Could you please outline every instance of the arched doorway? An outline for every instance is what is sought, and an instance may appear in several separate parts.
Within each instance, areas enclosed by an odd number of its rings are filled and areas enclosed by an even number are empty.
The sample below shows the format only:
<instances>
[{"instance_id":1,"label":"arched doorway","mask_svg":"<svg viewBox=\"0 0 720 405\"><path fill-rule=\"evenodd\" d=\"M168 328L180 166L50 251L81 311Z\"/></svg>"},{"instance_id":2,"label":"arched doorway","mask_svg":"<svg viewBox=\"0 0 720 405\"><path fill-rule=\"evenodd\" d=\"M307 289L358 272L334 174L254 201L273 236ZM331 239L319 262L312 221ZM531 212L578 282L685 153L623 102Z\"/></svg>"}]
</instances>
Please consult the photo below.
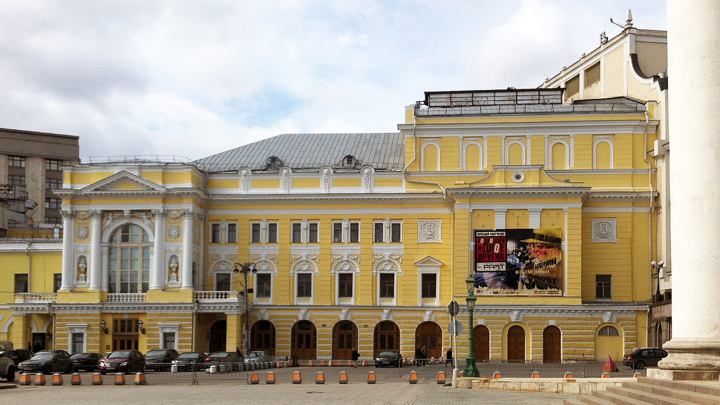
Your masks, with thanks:
<instances>
[{"instance_id":1,"label":"arched doorway","mask_svg":"<svg viewBox=\"0 0 720 405\"><path fill-rule=\"evenodd\" d=\"M524 362L525 358L525 330L521 326L515 325L508 330L507 336L508 348L507 357L509 362Z\"/></svg>"},{"instance_id":2,"label":"arched doorway","mask_svg":"<svg viewBox=\"0 0 720 405\"><path fill-rule=\"evenodd\" d=\"M292 328L291 335L291 355L293 359L316 359L316 327L311 321L303 320L295 323Z\"/></svg>"},{"instance_id":3,"label":"arched doorway","mask_svg":"<svg viewBox=\"0 0 720 405\"><path fill-rule=\"evenodd\" d=\"M251 328L251 350L265 351L268 355L275 356L275 328L273 324L266 320L262 320L253 324Z\"/></svg>"},{"instance_id":4,"label":"arched doorway","mask_svg":"<svg viewBox=\"0 0 720 405\"><path fill-rule=\"evenodd\" d=\"M226 342L227 326L225 320L220 320L213 323L210 328L209 333L210 339L208 343L208 349L209 353L226 350Z\"/></svg>"},{"instance_id":5,"label":"arched doorway","mask_svg":"<svg viewBox=\"0 0 720 405\"><path fill-rule=\"evenodd\" d=\"M333 331L332 358L335 359L352 359L352 349L357 347L357 326L351 321L344 320L335 324Z\"/></svg>"},{"instance_id":6,"label":"arched doorway","mask_svg":"<svg viewBox=\"0 0 720 405\"><path fill-rule=\"evenodd\" d=\"M375 326L374 331L374 356L380 352L386 350L393 350L400 351L400 331L398 326L393 321L382 321Z\"/></svg>"},{"instance_id":7,"label":"arched doorway","mask_svg":"<svg viewBox=\"0 0 720 405\"><path fill-rule=\"evenodd\" d=\"M551 325L545 328L543 332L543 363L561 363L561 333L559 328Z\"/></svg>"},{"instance_id":8,"label":"arched doorway","mask_svg":"<svg viewBox=\"0 0 720 405\"><path fill-rule=\"evenodd\" d=\"M438 358L442 356L442 329L434 322L428 321L420 324L416 330L416 334L415 345L416 349L424 346L427 350L427 357L428 359L433 357Z\"/></svg>"},{"instance_id":9,"label":"arched doorway","mask_svg":"<svg viewBox=\"0 0 720 405\"><path fill-rule=\"evenodd\" d=\"M473 330L473 353L475 357L478 362L489 360L489 331L487 327L483 325L476 325Z\"/></svg>"},{"instance_id":10,"label":"arched doorway","mask_svg":"<svg viewBox=\"0 0 720 405\"><path fill-rule=\"evenodd\" d=\"M614 361L622 358L623 341L619 330L613 325L604 325L598 329L596 337L595 347L596 359L598 361L606 361L609 355Z\"/></svg>"}]
</instances>

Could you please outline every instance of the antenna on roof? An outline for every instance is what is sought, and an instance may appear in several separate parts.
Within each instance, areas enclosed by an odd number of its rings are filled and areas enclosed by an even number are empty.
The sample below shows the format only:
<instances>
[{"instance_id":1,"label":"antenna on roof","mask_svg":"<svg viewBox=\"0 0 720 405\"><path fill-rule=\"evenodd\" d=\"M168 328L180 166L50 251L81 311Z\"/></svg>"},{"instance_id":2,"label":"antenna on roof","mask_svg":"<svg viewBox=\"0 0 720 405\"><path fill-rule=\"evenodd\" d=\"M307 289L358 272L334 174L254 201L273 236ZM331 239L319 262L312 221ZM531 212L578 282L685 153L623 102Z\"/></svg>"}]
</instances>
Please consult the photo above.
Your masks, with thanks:
<instances>
[{"instance_id":1,"label":"antenna on roof","mask_svg":"<svg viewBox=\"0 0 720 405\"><path fill-rule=\"evenodd\" d=\"M631 9L628 9L628 10L626 18L626 22L625 26L622 25L617 23L611 18L610 17L610 22L624 30L624 29L633 27L633 21Z\"/></svg>"}]
</instances>

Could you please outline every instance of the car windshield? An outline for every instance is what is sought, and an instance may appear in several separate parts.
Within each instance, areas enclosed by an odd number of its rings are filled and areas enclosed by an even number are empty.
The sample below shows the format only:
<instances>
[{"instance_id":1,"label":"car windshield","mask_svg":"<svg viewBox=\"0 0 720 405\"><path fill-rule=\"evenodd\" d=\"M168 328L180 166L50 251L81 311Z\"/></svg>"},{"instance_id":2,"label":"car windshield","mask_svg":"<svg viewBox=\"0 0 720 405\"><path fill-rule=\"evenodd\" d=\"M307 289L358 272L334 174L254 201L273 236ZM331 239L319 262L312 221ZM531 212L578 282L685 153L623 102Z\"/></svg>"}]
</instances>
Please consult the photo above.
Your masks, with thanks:
<instances>
[{"instance_id":1,"label":"car windshield","mask_svg":"<svg viewBox=\"0 0 720 405\"><path fill-rule=\"evenodd\" d=\"M165 350L151 350L145 355L148 356L162 356L166 354L168 352Z\"/></svg>"},{"instance_id":2,"label":"car windshield","mask_svg":"<svg viewBox=\"0 0 720 405\"><path fill-rule=\"evenodd\" d=\"M53 358L53 353L38 353L32 357L32 360L49 360Z\"/></svg>"},{"instance_id":3,"label":"car windshield","mask_svg":"<svg viewBox=\"0 0 720 405\"><path fill-rule=\"evenodd\" d=\"M221 352L219 353L215 353L210 355L209 357L212 358L222 358L229 357L229 353L225 352Z\"/></svg>"},{"instance_id":4,"label":"car windshield","mask_svg":"<svg viewBox=\"0 0 720 405\"><path fill-rule=\"evenodd\" d=\"M260 352L250 352L247 357L250 358L259 357L264 354Z\"/></svg>"},{"instance_id":5,"label":"car windshield","mask_svg":"<svg viewBox=\"0 0 720 405\"><path fill-rule=\"evenodd\" d=\"M199 353L184 353L180 355L179 354L178 358L183 359L193 359L200 358L202 355Z\"/></svg>"},{"instance_id":6,"label":"car windshield","mask_svg":"<svg viewBox=\"0 0 720 405\"><path fill-rule=\"evenodd\" d=\"M113 352L107 357L110 358L129 358L130 354L130 352Z\"/></svg>"},{"instance_id":7,"label":"car windshield","mask_svg":"<svg viewBox=\"0 0 720 405\"><path fill-rule=\"evenodd\" d=\"M384 351L380 353L379 356L396 356L398 355L397 352L391 351Z\"/></svg>"}]
</instances>

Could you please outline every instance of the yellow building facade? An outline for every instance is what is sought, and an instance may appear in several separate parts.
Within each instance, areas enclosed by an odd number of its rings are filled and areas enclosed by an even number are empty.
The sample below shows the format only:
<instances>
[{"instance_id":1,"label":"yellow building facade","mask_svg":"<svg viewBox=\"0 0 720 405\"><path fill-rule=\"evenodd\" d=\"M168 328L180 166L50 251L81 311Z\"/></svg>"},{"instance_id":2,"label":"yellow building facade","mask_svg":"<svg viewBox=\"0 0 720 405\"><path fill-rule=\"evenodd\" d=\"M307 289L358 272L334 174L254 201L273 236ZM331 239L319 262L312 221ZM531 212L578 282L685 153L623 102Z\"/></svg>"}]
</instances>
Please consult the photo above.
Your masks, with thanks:
<instances>
[{"instance_id":1,"label":"yellow building facade","mask_svg":"<svg viewBox=\"0 0 720 405\"><path fill-rule=\"evenodd\" d=\"M14 261L2 263L2 275L31 267L31 293L5 295L0 316L0 336L25 347L34 333L45 332L55 348L102 353L116 349L170 347L180 351L265 350L278 358L315 359L348 359L355 347L365 359L382 350L397 349L406 357L425 345L429 357L442 357L451 347L459 358L468 353L468 333L473 333L475 357L480 360L536 361L617 360L634 348L646 345L651 282L646 263L655 250L657 219L651 209L657 190L654 161L646 158L656 139L660 122L656 103L621 97L570 100L560 88L518 90L427 92L424 99L408 107L398 132L375 134L285 134L185 164L135 161L77 165L66 169L61 191L64 237L53 245L31 249L3 247ZM447 304L458 300L465 330L453 348ZM467 276L474 276L477 300L471 332L465 304ZM47 287L60 273L58 293Z\"/></svg>"}]
</instances>

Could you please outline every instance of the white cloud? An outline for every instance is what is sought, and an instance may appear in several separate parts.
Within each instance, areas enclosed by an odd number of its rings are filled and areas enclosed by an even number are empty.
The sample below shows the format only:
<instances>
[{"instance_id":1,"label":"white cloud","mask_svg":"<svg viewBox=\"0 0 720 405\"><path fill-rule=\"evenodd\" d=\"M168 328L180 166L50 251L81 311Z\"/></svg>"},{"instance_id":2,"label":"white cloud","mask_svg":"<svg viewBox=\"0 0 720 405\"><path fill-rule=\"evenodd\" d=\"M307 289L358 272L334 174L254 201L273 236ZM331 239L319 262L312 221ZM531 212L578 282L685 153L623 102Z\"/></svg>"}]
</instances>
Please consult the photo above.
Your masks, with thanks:
<instances>
[{"instance_id":1,"label":"white cloud","mask_svg":"<svg viewBox=\"0 0 720 405\"><path fill-rule=\"evenodd\" d=\"M0 127L80 135L81 157L105 155L182 155L195 159L285 132L389 132L402 122L404 106L423 98L423 91L534 86L597 46L599 33L605 29L611 37L620 30L609 23L610 16L623 22L627 8L633 8L636 27L664 29L665 2L640 0L609 4L571 0L481 1L286 1L131 1L107 2L83 1L20 0L0 2L0 13L8 17L0 27L0 52L3 56L0 78Z\"/></svg>"}]
</instances>

